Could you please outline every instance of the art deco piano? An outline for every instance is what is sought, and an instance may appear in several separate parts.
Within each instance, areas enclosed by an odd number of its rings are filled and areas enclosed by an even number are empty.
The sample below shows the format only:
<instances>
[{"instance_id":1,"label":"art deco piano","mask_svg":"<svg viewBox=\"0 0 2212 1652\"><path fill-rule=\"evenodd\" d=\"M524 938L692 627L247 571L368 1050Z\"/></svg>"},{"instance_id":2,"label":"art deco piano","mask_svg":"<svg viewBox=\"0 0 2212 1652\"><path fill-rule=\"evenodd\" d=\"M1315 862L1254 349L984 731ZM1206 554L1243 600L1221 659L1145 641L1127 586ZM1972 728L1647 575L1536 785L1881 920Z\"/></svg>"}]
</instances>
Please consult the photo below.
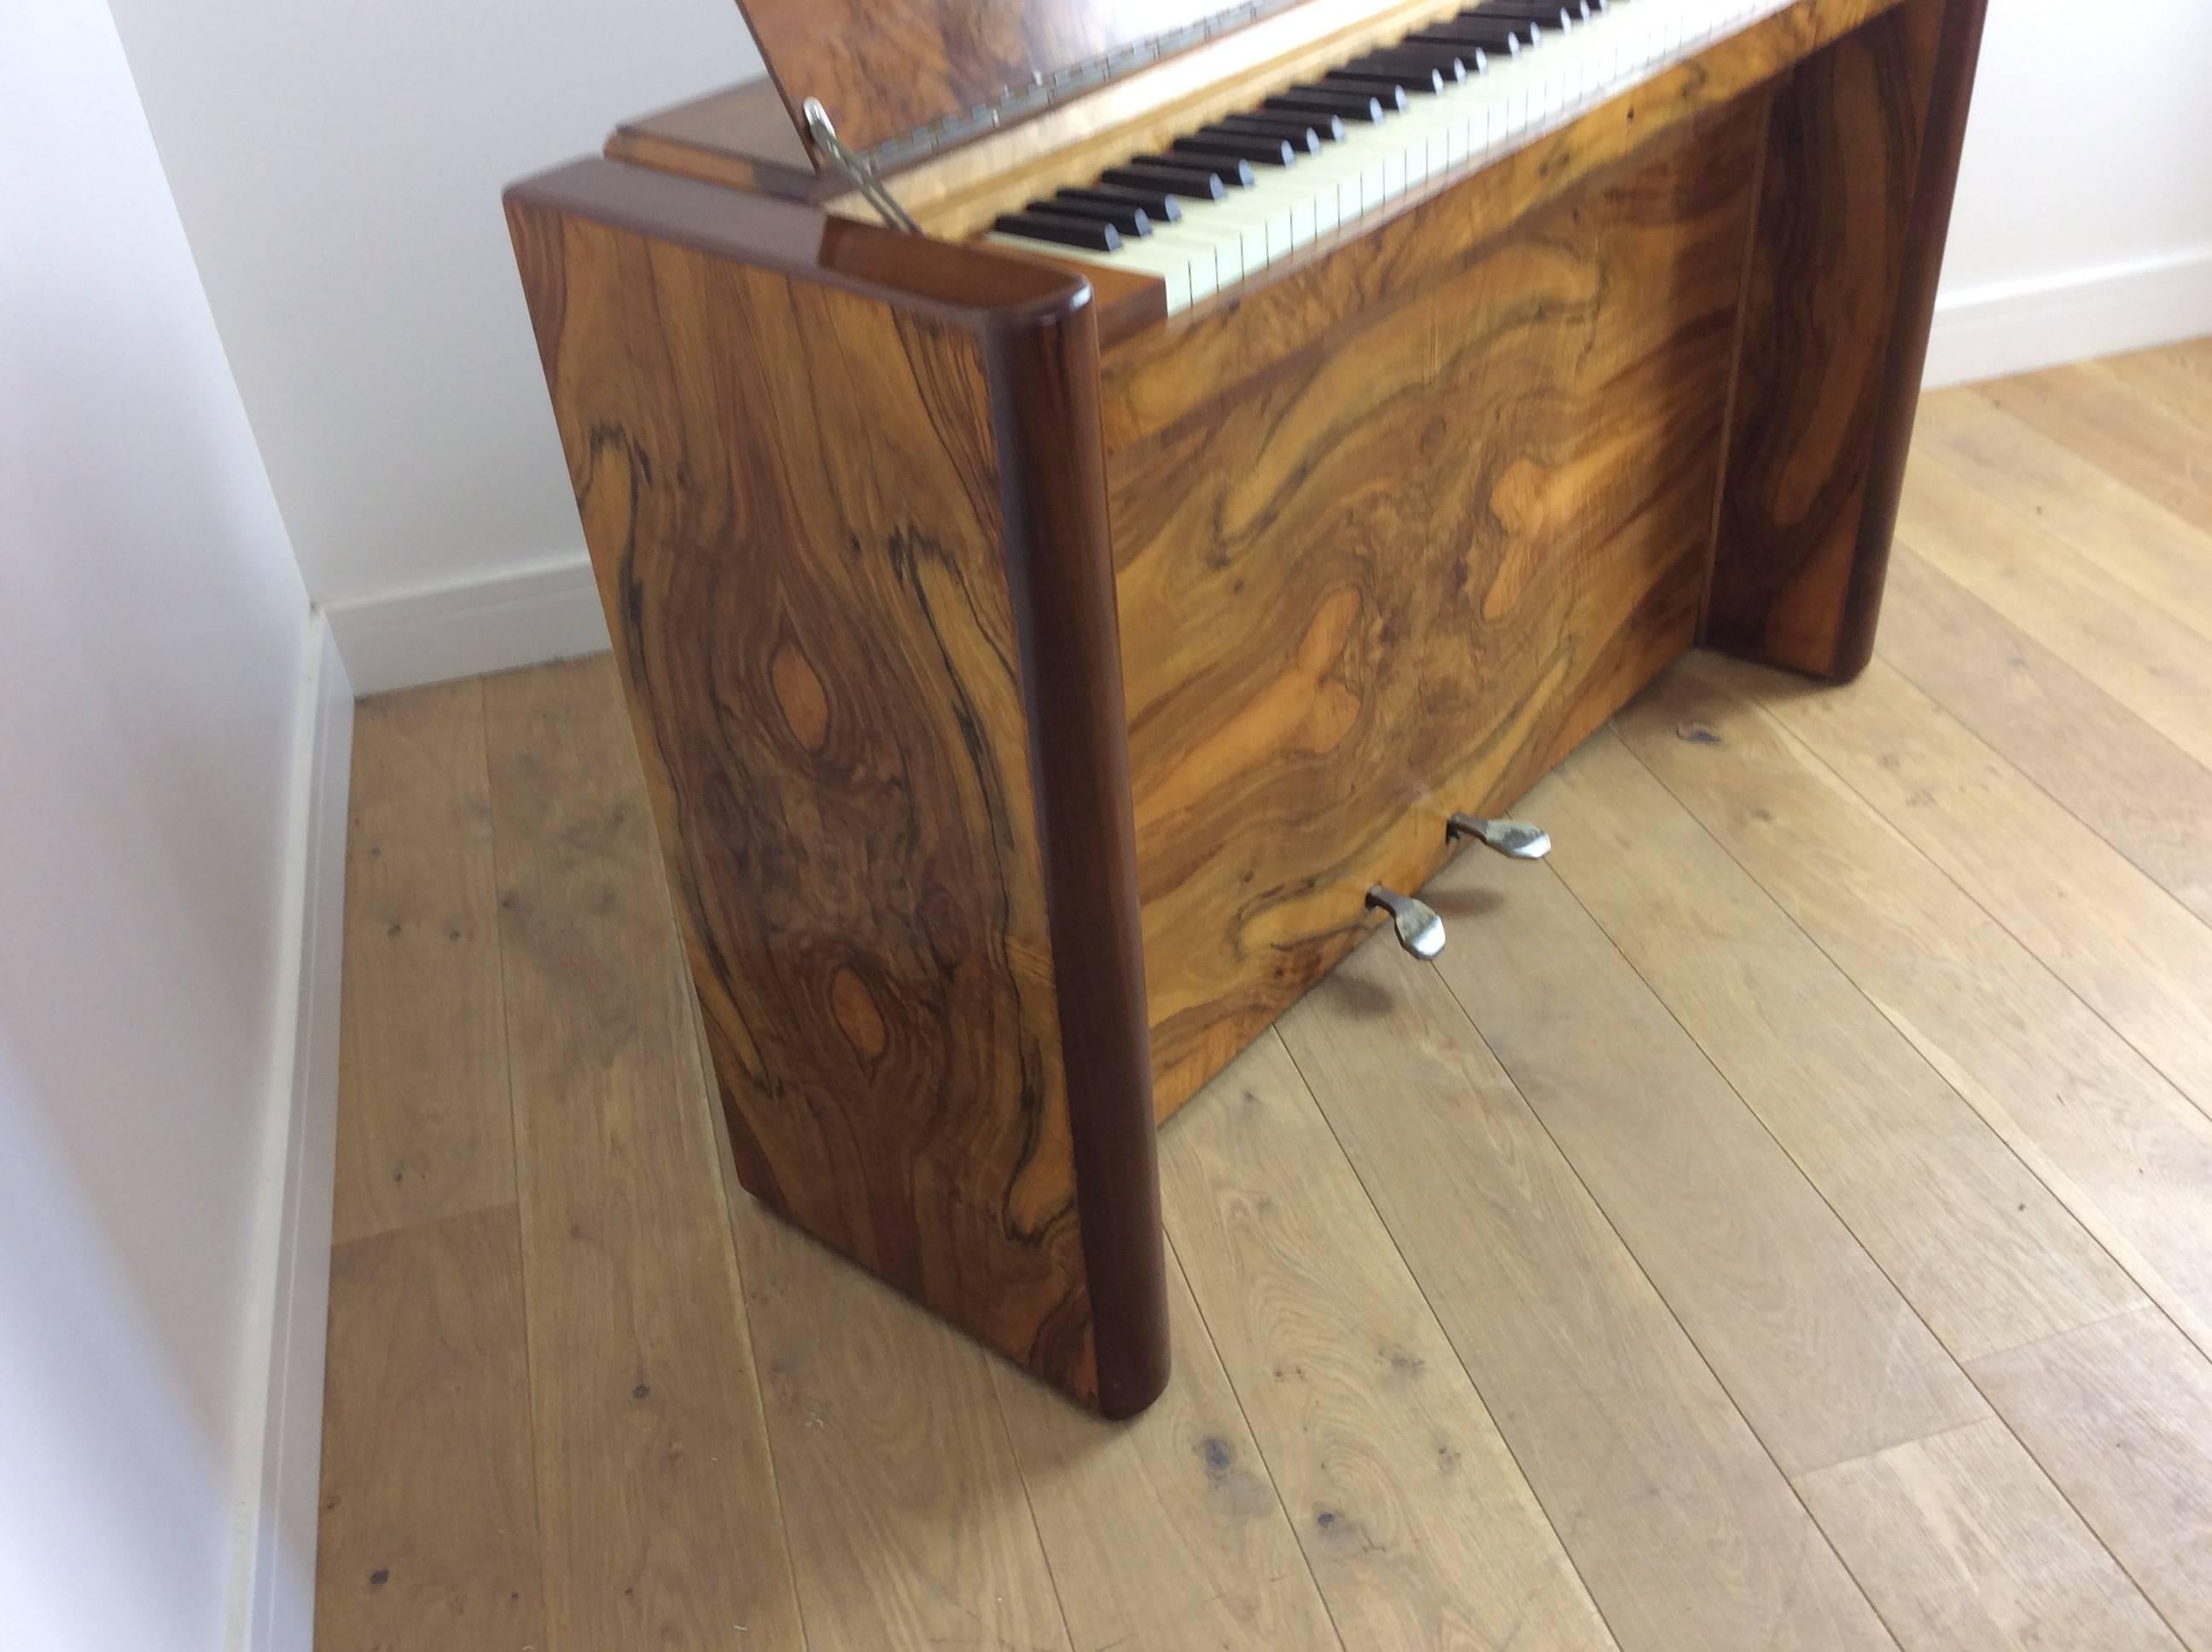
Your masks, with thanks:
<instances>
[{"instance_id":1,"label":"art deco piano","mask_svg":"<svg viewBox=\"0 0 2212 1652\"><path fill-rule=\"evenodd\" d=\"M1212 15L1202 0L749 0L748 18L773 77L621 128L596 158L518 184L507 208L548 383L622 671L742 1183L780 1213L1086 1404L1126 1416L1161 1390L1170 1358L1153 1130L1379 922L1423 950L1442 940L1417 891L1468 841L1531 851L1488 820L1677 655L1698 643L1841 679L1869 658L1986 0L1260 0Z\"/></svg>"}]
</instances>

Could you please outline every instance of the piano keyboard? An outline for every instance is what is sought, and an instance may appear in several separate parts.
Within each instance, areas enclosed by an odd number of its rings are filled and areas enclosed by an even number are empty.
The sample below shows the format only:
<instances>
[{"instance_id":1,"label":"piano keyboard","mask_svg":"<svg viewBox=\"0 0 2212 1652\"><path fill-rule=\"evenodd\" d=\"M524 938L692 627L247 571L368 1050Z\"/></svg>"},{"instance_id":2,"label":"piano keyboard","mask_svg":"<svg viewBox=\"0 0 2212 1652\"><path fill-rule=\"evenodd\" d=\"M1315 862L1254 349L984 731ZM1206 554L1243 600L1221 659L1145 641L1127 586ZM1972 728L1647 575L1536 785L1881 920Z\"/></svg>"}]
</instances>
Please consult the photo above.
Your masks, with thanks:
<instances>
[{"instance_id":1,"label":"piano keyboard","mask_svg":"<svg viewBox=\"0 0 2212 1652\"><path fill-rule=\"evenodd\" d=\"M1667 60L1774 8L1773 0L1487 0L1455 17L1435 23L1169 145L1003 217L983 239L1079 262L1103 264L1160 277L1170 315L1260 270L1442 173L1488 156L1574 110L1607 99Z\"/></svg>"}]
</instances>

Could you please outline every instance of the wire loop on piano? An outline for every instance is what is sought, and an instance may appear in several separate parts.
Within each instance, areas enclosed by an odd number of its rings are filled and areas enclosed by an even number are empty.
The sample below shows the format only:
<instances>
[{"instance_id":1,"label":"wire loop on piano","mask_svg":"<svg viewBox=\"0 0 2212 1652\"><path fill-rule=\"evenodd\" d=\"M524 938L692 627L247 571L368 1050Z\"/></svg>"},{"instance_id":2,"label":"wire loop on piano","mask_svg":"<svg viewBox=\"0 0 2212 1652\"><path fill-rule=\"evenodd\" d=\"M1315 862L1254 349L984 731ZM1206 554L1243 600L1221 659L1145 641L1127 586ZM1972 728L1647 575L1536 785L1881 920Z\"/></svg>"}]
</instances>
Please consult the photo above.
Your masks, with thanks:
<instances>
[{"instance_id":1,"label":"wire loop on piano","mask_svg":"<svg viewBox=\"0 0 2212 1652\"><path fill-rule=\"evenodd\" d=\"M838 137L829 114L818 99L809 96L801 106L808 131L823 151L891 228L912 234L922 234L921 227L889 191L871 161L843 143Z\"/></svg>"}]
</instances>

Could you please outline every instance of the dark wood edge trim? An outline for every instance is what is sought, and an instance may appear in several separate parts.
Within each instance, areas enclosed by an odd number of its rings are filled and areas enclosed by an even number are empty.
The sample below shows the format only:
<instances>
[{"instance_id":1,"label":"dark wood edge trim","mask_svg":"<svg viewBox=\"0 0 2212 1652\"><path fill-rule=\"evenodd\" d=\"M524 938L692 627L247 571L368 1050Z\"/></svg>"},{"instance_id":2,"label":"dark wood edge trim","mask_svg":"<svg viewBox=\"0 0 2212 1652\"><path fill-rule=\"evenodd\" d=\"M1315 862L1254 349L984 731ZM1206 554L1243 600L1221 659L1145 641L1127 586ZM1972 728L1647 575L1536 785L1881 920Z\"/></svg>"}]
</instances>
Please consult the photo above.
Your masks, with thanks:
<instances>
[{"instance_id":1,"label":"dark wood edge trim","mask_svg":"<svg viewBox=\"0 0 2212 1652\"><path fill-rule=\"evenodd\" d=\"M1757 265L1763 195L1772 132L1775 100L1771 91L1753 94L1763 98L1742 250L1737 304L1723 408L1720 447L1695 634L1701 644L1709 629L1720 544L1725 523L1730 470L1735 447L1735 426L1751 309L1753 282Z\"/></svg>"},{"instance_id":2,"label":"dark wood edge trim","mask_svg":"<svg viewBox=\"0 0 2212 1652\"><path fill-rule=\"evenodd\" d=\"M840 175L796 171L759 158L711 151L646 131L622 129L609 137L601 152L609 160L672 173L781 199L808 203L820 203L850 191L850 185Z\"/></svg>"},{"instance_id":3,"label":"dark wood edge trim","mask_svg":"<svg viewBox=\"0 0 2212 1652\"><path fill-rule=\"evenodd\" d=\"M786 276L811 280L979 331L1045 320L1090 307L1090 282L1062 267L998 253L992 248L950 243L828 214L812 206L761 196L653 168L592 156L512 184L502 198L540 210L574 216L753 265Z\"/></svg>"},{"instance_id":4,"label":"dark wood edge trim","mask_svg":"<svg viewBox=\"0 0 2212 1652\"><path fill-rule=\"evenodd\" d=\"M1873 657L1881 604L1908 462L1989 0L1947 0L1923 127L1915 193L1909 216L1907 251L1892 319L1891 349L1863 492L1859 531L1831 679L1844 683L1859 676Z\"/></svg>"},{"instance_id":5,"label":"dark wood edge trim","mask_svg":"<svg viewBox=\"0 0 2212 1652\"><path fill-rule=\"evenodd\" d=\"M1100 422L1097 319L1088 307L1027 327L999 331L988 342L1004 505L1006 569L1019 643L1083 1249L1093 1325L1099 1410L1110 1418L1139 1412L1164 1390L1170 1368L1164 1242L1159 1191L1127 723Z\"/></svg>"}]
</instances>

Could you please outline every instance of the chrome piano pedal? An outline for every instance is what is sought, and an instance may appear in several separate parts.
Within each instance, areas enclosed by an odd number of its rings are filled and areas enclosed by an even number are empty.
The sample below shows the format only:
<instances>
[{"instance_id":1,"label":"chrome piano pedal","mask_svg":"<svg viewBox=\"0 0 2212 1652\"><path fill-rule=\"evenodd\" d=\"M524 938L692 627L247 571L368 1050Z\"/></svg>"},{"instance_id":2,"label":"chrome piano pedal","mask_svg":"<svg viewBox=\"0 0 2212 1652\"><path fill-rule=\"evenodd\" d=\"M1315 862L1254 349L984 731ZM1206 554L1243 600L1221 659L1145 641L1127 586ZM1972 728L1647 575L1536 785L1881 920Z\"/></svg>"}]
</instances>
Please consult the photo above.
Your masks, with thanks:
<instances>
[{"instance_id":1,"label":"chrome piano pedal","mask_svg":"<svg viewBox=\"0 0 2212 1652\"><path fill-rule=\"evenodd\" d=\"M1547 831L1528 823L1504 818L1488 819L1455 813L1447 821L1446 834L1449 841L1472 839L1509 858L1534 860L1548 856L1552 845Z\"/></svg>"},{"instance_id":2,"label":"chrome piano pedal","mask_svg":"<svg viewBox=\"0 0 2212 1652\"><path fill-rule=\"evenodd\" d=\"M1376 884L1368 891L1366 908L1384 909L1391 914L1395 938L1403 951L1418 959L1433 959L1443 950L1447 938L1441 917L1424 902Z\"/></svg>"}]
</instances>

